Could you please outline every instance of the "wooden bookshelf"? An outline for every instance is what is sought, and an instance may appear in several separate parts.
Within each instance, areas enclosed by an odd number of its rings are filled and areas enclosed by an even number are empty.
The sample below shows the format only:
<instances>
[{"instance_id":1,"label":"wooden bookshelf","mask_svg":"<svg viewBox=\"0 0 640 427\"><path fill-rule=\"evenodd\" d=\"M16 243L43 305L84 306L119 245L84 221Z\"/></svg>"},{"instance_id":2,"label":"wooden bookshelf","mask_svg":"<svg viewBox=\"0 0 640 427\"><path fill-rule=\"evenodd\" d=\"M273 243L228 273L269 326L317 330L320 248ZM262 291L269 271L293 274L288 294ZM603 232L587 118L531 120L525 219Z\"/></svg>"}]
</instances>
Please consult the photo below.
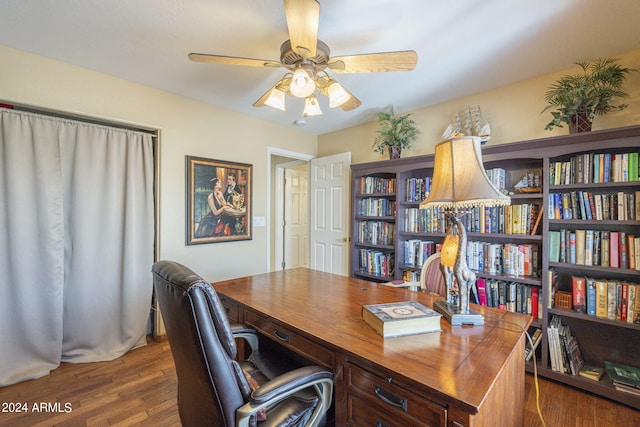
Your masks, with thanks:
<instances>
[{"instance_id":1,"label":"wooden bookshelf","mask_svg":"<svg viewBox=\"0 0 640 427\"><path fill-rule=\"evenodd\" d=\"M610 159L613 155L640 152L640 125L621 128L488 146L482 147L485 170L497 168L505 170L505 188L512 193L512 205L536 204L544 211L535 234L490 233L475 231L468 231L468 240L490 244L533 245L538 249L538 275L523 276L477 271L479 279L502 281L539 289L540 317L533 320L531 332L537 327L543 330L543 338L536 352L537 366L539 374L634 407L640 407L640 397L615 390L607 374L598 382L551 370L546 330L552 316L559 316L577 338L586 363L604 367L604 360L640 367L640 354L637 350L640 339L640 325L620 320L596 317L554 307L550 302L553 296L548 272L551 268L558 273L560 290L571 291L571 276L576 275L622 281L640 285L640 265L629 268L615 268L599 265L585 265L549 261L549 231L588 229L592 230L621 232L640 238L640 222L637 217L590 219L573 216L569 219L550 218L548 210L550 194L582 191L600 195L636 194L640 189L640 181L606 182L601 178L596 182L581 180L574 178L560 183L550 180L558 162L572 163L572 171L577 171L579 155L583 157L581 168L596 154ZM404 278L408 271L418 275L421 265L405 263L405 244L412 239L442 243L445 230L427 231L406 230L407 212L415 213L420 201L407 196L408 186L413 185L411 180L432 176L434 158L432 154L393 160L352 165L353 189L353 201L351 257L351 276L376 281L386 281ZM359 185L361 178L371 176L395 179L395 192L384 196L395 201L396 216L375 218L393 224L395 232L392 244L372 245L362 242L357 233L358 223L366 219L355 212L364 197L375 197L361 192ZM363 271L360 265L359 251L366 248L381 250L394 258L393 268L388 275L381 276ZM538 192L516 192L514 188L521 178L538 170L541 177L541 186ZM533 368L529 362L526 369L531 372Z\"/></svg>"}]
</instances>

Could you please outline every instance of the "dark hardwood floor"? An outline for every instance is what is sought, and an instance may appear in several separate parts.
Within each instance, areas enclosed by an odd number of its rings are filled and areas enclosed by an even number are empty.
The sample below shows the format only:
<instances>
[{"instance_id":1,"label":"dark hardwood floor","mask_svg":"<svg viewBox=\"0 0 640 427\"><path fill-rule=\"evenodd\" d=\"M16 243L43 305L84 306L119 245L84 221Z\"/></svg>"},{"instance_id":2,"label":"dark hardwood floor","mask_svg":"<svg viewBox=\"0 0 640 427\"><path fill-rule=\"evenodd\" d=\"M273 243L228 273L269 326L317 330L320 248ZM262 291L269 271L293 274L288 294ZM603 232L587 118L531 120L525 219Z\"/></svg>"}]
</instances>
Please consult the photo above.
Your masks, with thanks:
<instances>
[{"instance_id":1,"label":"dark hardwood floor","mask_svg":"<svg viewBox=\"0 0 640 427\"><path fill-rule=\"evenodd\" d=\"M151 339L148 346L134 350L115 361L76 365L65 363L46 377L21 383L0 389L0 423L3 427L16 426L174 426L180 425L176 402L176 377L169 345L166 341L159 344ZM541 408L547 427L607 427L611 426L640 427L640 411L540 378L539 383ZM537 415L533 377L527 374L526 385L525 427L543 426ZM17 408L24 409L26 404L27 412L17 412Z\"/></svg>"}]
</instances>

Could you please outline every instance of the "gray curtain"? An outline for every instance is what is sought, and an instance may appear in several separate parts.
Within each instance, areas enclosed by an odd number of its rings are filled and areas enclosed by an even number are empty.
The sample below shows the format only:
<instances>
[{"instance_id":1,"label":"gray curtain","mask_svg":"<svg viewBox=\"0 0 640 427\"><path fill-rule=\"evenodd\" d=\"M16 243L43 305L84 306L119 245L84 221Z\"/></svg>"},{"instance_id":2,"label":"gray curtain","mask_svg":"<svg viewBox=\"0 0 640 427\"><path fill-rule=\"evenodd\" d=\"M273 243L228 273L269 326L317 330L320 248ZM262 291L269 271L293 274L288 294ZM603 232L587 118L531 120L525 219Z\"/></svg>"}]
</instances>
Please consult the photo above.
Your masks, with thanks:
<instances>
[{"instance_id":1,"label":"gray curtain","mask_svg":"<svg viewBox=\"0 0 640 427\"><path fill-rule=\"evenodd\" d=\"M0 108L0 386L46 375L62 361L81 362L110 360L145 342L152 290L150 267L153 262L154 238L153 167L153 142L149 134Z\"/></svg>"}]
</instances>

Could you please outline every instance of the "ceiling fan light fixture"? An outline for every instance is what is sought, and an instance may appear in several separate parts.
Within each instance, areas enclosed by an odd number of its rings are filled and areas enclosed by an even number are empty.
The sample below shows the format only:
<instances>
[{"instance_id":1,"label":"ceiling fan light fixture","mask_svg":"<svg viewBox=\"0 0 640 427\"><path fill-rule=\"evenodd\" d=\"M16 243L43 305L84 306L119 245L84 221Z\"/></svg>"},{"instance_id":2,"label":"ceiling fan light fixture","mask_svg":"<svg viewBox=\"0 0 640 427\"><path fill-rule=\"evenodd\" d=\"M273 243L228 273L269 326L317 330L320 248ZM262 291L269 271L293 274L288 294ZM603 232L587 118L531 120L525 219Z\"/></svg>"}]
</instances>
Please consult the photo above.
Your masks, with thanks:
<instances>
[{"instance_id":1,"label":"ceiling fan light fixture","mask_svg":"<svg viewBox=\"0 0 640 427\"><path fill-rule=\"evenodd\" d=\"M301 67L296 69L293 75L290 87L290 90L293 95L300 98L306 98L314 92L315 88L315 82L312 74L305 69Z\"/></svg>"},{"instance_id":2,"label":"ceiling fan light fixture","mask_svg":"<svg viewBox=\"0 0 640 427\"><path fill-rule=\"evenodd\" d=\"M276 87L273 87L266 101L264 101L264 104L280 110L282 111L286 111L285 102L285 92L281 90Z\"/></svg>"},{"instance_id":3,"label":"ceiling fan light fixture","mask_svg":"<svg viewBox=\"0 0 640 427\"><path fill-rule=\"evenodd\" d=\"M317 98L313 94L305 99L305 106L303 114L304 117L322 115L322 111L320 108Z\"/></svg>"},{"instance_id":4,"label":"ceiling fan light fixture","mask_svg":"<svg viewBox=\"0 0 640 427\"><path fill-rule=\"evenodd\" d=\"M345 103L350 97L349 93L344 89L340 83L335 81L329 85L327 89L330 105L329 103L330 108L338 107Z\"/></svg>"}]
</instances>

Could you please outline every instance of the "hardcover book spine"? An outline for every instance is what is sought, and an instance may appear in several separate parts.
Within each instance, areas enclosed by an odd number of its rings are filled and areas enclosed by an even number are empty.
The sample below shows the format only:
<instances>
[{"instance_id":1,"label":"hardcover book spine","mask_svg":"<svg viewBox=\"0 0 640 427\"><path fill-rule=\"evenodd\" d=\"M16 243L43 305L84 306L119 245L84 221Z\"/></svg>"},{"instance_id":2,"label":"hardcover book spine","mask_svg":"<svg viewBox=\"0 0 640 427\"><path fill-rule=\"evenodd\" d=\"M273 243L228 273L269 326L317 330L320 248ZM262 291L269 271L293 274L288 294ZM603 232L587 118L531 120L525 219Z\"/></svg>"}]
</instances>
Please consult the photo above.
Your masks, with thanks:
<instances>
[{"instance_id":1,"label":"hardcover book spine","mask_svg":"<svg viewBox=\"0 0 640 427\"><path fill-rule=\"evenodd\" d=\"M586 234L585 230L575 230L576 252L576 264L581 265L585 265L585 250Z\"/></svg>"},{"instance_id":2,"label":"hardcover book spine","mask_svg":"<svg viewBox=\"0 0 640 427\"><path fill-rule=\"evenodd\" d=\"M575 312L582 313L586 313L586 278L584 277L572 276L572 284L573 304L573 308Z\"/></svg>"},{"instance_id":3,"label":"hardcover book spine","mask_svg":"<svg viewBox=\"0 0 640 427\"><path fill-rule=\"evenodd\" d=\"M611 231L609 234L609 266L612 268L620 268L620 257L619 253L620 247L620 236L619 232L615 231Z\"/></svg>"},{"instance_id":4,"label":"hardcover book spine","mask_svg":"<svg viewBox=\"0 0 640 427\"><path fill-rule=\"evenodd\" d=\"M487 306L487 298L486 287L486 283L485 279L480 278L482 279L477 279L476 285L477 283L478 294L479 304L483 306Z\"/></svg>"},{"instance_id":5,"label":"hardcover book spine","mask_svg":"<svg viewBox=\"0 0 640 427\"><path fill-rule=\"evenodd\" d=\"M539 296L540 298L539 289L536 287L531 287L531 314L534 319L540 319L539 304Z\"/></svg>"},{"instance_id":6,"label":"hardcover book spine","mask_svg":"<svg viewBox=\"0 0 640 427\"><path fill-rule=\"evenodd\" d=\"M614 281L607 281L607 318L611 320L616 320L617 312L617 283Z\"/></svg>"},{"instance_id":7,"label":"hardcover book spine","mask_svg":"<svg viewBox=\"0 0 640 427\"><path fill-rule=\"evenodd\" d=\"M626 323L628 314L628 299L629 285L627 282L623 282L619 285L621 286L621 291L620 320Z\"/></svg>"},{"instance_id":8,"label":"hardcover book spine","mask_svg":"<svg viewBox=\"0 0 640 427\"><path fill-rule=\"evenodd\" d=\"M586 295L587 311L587 315L596 317L596 283L595 279L591 278L586 278Z\"/></svg>"}]
</instances>

